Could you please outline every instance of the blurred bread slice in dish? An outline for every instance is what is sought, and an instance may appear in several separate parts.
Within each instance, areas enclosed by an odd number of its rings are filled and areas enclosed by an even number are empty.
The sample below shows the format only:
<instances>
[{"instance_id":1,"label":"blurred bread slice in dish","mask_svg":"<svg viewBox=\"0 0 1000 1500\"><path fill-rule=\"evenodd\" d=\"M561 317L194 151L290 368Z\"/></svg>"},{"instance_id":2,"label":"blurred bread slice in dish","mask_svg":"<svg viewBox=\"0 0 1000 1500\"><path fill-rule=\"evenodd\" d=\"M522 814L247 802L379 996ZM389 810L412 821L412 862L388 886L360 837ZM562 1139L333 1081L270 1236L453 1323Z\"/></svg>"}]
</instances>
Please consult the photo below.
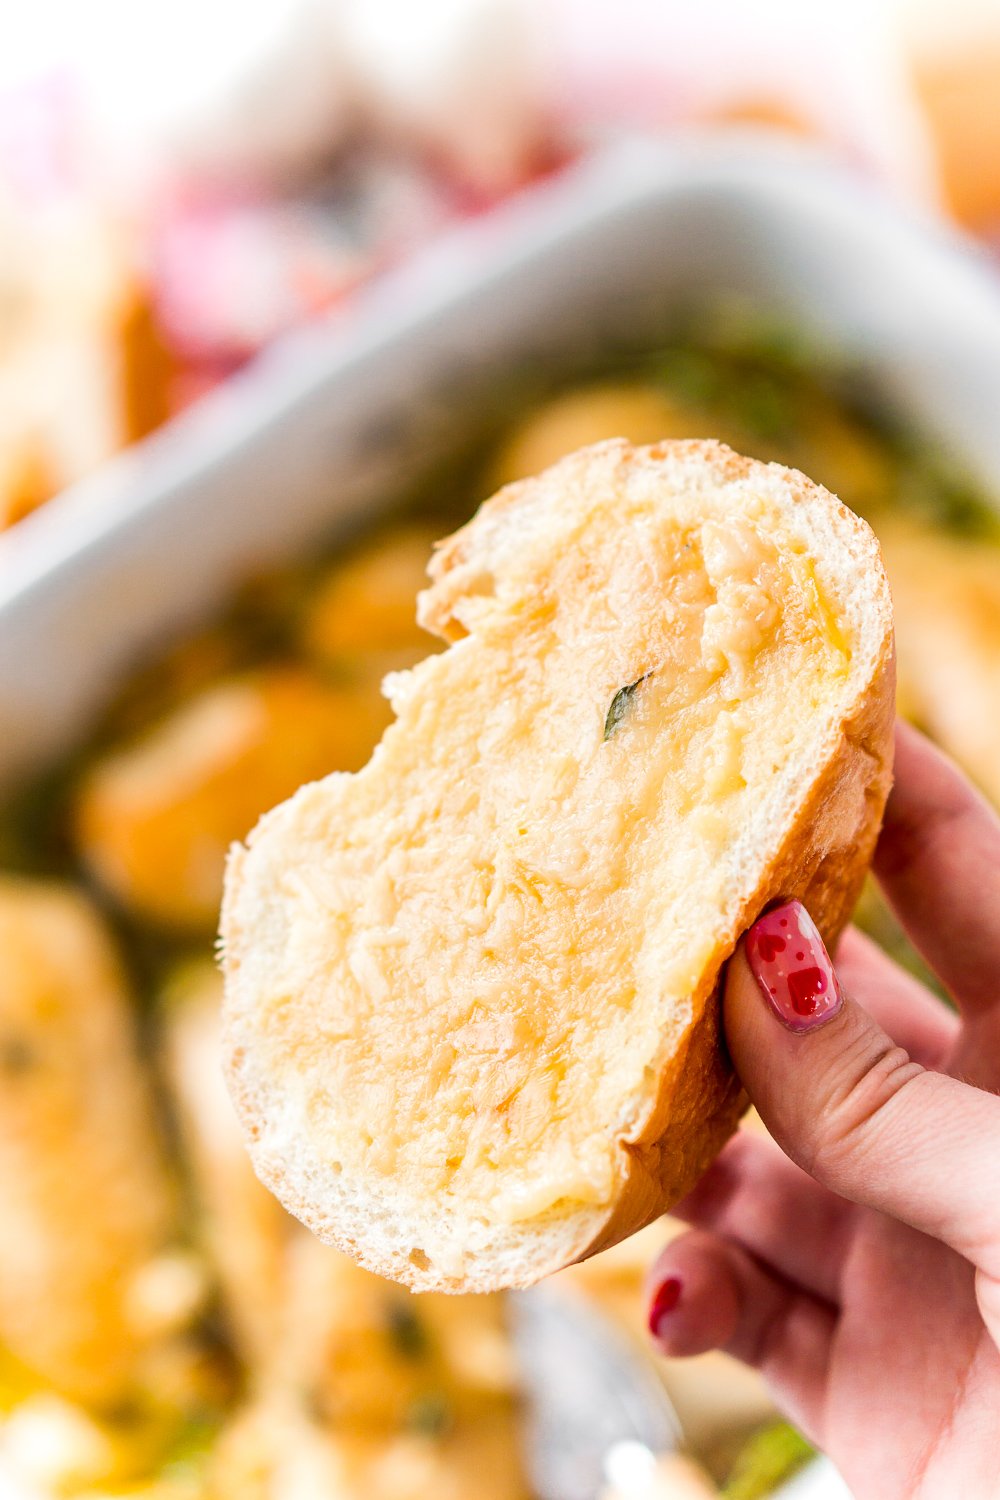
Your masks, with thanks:
<instances>
[{"instance_id":1,"label":"blurred bread slice in dish","mask_svg":"<svg viewBox=\"0 0 1000 1500\"><path fill-rule=\"evenodd\" d=\"M311 1229L373 1270L419 1289L478 1291L528 1284L645 1226L689 1188L732 1131L744 1104L720 1043L718 977L740 934L772 899L801 897L831 939L853 907L877 833L890 778L894 656L890 598L874 534L831 494L794 471L749 460L712 441L673 441L638 449L616 439L575 453L540 475L505 488L435 552L418 616L451 647L386 681L396 717L363 770L312 783L267 816L230 858L224 907L225 1032L230 1084L259 1176Z\"/></svg>"}]
</instances>

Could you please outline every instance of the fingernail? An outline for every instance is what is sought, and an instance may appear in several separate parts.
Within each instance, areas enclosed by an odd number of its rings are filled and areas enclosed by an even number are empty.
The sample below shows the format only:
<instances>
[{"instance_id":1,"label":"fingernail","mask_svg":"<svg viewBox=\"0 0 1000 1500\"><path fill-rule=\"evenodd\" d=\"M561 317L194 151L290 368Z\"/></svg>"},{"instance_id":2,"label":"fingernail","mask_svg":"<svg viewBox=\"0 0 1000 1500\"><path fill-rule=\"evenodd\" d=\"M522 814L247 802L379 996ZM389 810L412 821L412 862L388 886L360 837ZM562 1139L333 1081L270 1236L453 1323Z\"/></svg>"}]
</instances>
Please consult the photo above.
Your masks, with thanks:
<instances>
[{"instance_id":1,"label":"fingernail","mask_svg":"<svg viewBox=\"0 0 1000 1500\"><path fill-rule=\"evenodd\" d=\"M796 900L768 912L757 921L747 934L746 943L747 960L762 993L782 1023L793 1032L804 1032L821 1026L838 1013L843 1003L843 996L836 973L819 932L804 906Z\"/></svg>"},{"instance_id":2,"label":"fingernail","mask_svg":"<svg viewBox=\"0 0 1000 1500\"><path fill-rule=\"evenodd\" d=\"M665 1330L666 1321L679 1302L682 1286L680 1279L676 1277L670 1277L661 1284L654 1295L649 1309L648 1322L649 1331L654 1338L662 1338Z\"/></svg>"}]
</instances>

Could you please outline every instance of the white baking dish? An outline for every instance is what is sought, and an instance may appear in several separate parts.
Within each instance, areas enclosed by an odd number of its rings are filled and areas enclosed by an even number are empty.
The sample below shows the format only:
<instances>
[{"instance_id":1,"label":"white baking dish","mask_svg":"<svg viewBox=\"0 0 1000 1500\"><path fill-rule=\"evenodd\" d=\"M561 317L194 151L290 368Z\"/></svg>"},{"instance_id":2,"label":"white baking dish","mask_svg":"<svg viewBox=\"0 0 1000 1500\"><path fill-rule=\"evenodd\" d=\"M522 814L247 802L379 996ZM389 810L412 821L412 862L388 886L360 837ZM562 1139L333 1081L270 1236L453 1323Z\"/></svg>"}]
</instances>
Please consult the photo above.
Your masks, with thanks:
<instances>
[{"instance_id":1,"label":"white baking dish","mask_svg":"<svg viewBox=\"0 0 1000 1500\"><path fill-rule=\"evenodd\" d=\"M681 307L731 293L775 309L865 362L877 382L917 423L937 433L1000 495L1000 288L984 255L956 237L894 209L872 188L812 150L761 138L694 140L672 147L637 144L610 151L486 220L473 223L366 292L347 315L289 338L201 406L0 538L0 783L56 753L82 730L108 688L149 645L211 608L233 581L261 564L304 548L334 523L367 514L424 465L447 451L515 369L584 357L597 343L640 337L652 344Z\"/></svg>"}]
</instances>

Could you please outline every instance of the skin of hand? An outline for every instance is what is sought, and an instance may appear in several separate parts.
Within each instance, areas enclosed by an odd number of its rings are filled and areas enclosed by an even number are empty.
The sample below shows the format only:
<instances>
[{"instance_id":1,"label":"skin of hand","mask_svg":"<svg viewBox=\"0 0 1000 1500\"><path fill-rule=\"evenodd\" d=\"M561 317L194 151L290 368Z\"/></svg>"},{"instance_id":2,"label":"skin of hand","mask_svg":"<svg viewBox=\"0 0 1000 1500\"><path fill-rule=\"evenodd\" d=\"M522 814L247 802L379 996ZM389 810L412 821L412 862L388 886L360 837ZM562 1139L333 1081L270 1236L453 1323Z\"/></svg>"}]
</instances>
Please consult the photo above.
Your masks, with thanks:
<instances>
[{"instance_id":1,"label":"skin of hand","mask_svg":"<svg viewBox=\"0 0 1000 1500\"><path fill-rule=\"evenodd\" d=\"M722 1348L764 1374L780 1406L837 1465L858 1500L1000 1497L1000 954L1000 821L951 764L914 730L898 727L896 778L874 864L879 881L914 943L957 1003L957 1016L855 930L844 934L834 972L810 919L796 902L765 915L742 941L727 971L724 999L725 1034L736 1067L773 1140L739 1133L676 1212L692 1228L662 1251L648 1282L650 1329L660 1350L676 1357ZM775 939L791 922L789 948L781 955ZM806 964L798 982L781 965Z\"/></svg>"}]
</instances>

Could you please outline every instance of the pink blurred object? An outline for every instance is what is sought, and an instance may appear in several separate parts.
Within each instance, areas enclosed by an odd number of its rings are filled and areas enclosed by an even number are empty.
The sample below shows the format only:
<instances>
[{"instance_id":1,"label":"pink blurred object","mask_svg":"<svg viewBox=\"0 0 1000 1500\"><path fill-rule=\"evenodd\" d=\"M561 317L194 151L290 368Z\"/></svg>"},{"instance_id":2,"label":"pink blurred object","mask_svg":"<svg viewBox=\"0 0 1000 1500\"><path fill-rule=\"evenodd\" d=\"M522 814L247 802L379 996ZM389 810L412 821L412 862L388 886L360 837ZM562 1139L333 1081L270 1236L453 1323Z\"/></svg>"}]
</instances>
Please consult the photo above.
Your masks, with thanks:
<instances>
[{"instance_id":1,"label":"pink blurred object","mask_svg":"<svg viewBox=\"0 0 1000 1500\"><path fill-rule=\"evenodd\" d=\"M360 280L363 263L347 243L328 236L326 244L309 232L301 213L283 204L214 201L187 204L161 216L153 235L151 262L159 320L172 345L186 358L235 367L281 330L310 313L331 305Z\"/></svg>"},{"instance_id":2,"label":"pink blurred object","mask_svg":"<svg viewBox=\"0 0 1000 1500\"><path fill-rule=\"evenodd\" d=\"M78 190L88 174L83 107L78 88L69 74L61 71L0 91L0 185L26 207L42 208L66 194Z\"/></svg>"},{"instance_id":3,"label":"pink blurred object","mask_svg":"<svg viewBox=\"0 0 1000 1500\"><path fill-rule=\"evenodd\" d=\"M281 331L340 304L361 281L440 230L460 212L457 197L429 175L397 162L363 157L326 181L315 182L296 199L199 192L196 185L178 188L157 207L150 237L150 258L159 319L170 343L185 359L221 372L236 367Z\"/></svg>"}]
</instances>

